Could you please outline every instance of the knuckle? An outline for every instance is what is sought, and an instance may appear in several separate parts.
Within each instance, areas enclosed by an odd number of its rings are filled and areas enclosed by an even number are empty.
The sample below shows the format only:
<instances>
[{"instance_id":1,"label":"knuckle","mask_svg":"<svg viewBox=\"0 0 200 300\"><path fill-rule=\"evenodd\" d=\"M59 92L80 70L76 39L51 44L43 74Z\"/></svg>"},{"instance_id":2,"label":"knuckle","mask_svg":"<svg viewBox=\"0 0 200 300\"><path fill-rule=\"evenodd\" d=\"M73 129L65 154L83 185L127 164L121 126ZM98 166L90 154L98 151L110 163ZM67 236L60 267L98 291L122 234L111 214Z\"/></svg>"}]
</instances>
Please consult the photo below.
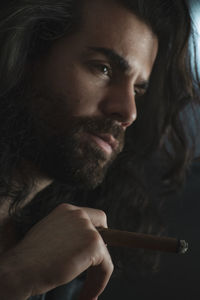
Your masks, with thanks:
<instances>
[{"instance_id":1,"label":"knuckle","mask_svg":"<svg viewBox=\"0 0 200 300\"><path fill-rule=\"evenodd\" d=\"M111 259L110 260L110 274L112 274L114 270L114 265Z\"/></svg>"},{"instance_id":2,"label":"knuckle","mask_svg":"<svg viewBox=\"0 0 200 300\"><path fill-rule=\"evenodd\" d=\"M94 231L90 231L88 235L88 246L93 249L95 250L98 249L100 250L102 246L102 240L99 234L97 233L99 232Z\"/></svg>"},{"instance_id":3,"label":"knuckle","mask_svg":"<svg viewBox=\"0 0 200 300\"><path fill-rule=\"evenodd\" d=\"M72 212L76 217L80 219L84 219L88 220L88 216L86 212L82 209L80 208L78 208Z\"/></svg>"},{"instance_id":4,"label":"knuckle","mask_svg":"<svg viewBox=\"0 0 200 300\"><path fill-rule=\"evenodd\" d=\"M114 270L114 265L110 257L109 255L109 257L106 262L108 262L106 264L105 273L108 278L110 278Z\"/></svg>"},{"instance_id":5,"label":"knuckle","mask_svg":"<svg viewBox=\"0 0 200 300\"><path fill-rule=\"evenodd\" d=\"M102 210L98 210L100 217L103 222L103 224L106 224L107 226L107 217L106 213Z\"/></svg>"},{"instance_id":6,"label":"knuckle","mask_svg":"<svg viewBox=\"0 0 200 300\"><path fill-rule=\"evenodd\" d=\"M59 204L56 208L56 210L64 211L68 210L66 211L71 210L75 207L73 205L66 203L63 203Z\"/></svg>"},{"instance_id":7,"label":"knuckle","mask_svg":"<svg viewBox=\"0 0 200 300\"><path fill-rule=\"evenodd\" d=\"M87 214L82 208L66 203L61 203L63 204L59 204L56 209L57 210L64 213L70 213L70 215L75 217L79 219L88 219L88 215Z\"/></svg>"},{"instance_id":8,"label":"knuckle","mask_svg":"<svg viewBox=\"0 0 200 300\"><path fill-rule=\"evenodd\" d=\"M104 271L101 272L105 272L104 273L107 278L110 278L114 270L114 266L112 262L113 261L108 261L105 268L104 267Z\"/></svg>"},{"instance_id":9,"label":"knuckle","mask_svg":"<svg viewBox=\"0 0 200 300\"><path fill-rule=\"evenodd\" d=\"M109 252L107 248L106 249L106 259L108 267L108 268L110 275L111 275L114 269L114 265L111 257Z\"/></svg>"}]
</instances>

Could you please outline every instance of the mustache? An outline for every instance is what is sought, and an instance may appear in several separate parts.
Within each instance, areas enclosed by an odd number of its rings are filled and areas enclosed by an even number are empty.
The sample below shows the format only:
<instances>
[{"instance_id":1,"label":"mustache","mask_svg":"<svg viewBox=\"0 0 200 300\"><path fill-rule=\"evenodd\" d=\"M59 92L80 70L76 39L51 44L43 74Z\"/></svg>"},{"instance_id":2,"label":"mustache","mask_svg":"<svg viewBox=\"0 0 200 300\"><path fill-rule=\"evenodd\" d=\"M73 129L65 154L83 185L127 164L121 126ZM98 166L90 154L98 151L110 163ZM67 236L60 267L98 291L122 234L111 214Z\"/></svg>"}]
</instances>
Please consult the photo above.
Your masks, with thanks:
<instances>
[{"instance_id":1,"label":"mustache","mask_svg":"<svg viewBox=\"0 0 200 300\"><path fill-rule=\"evenodd\" d=\"M74 118L73 124L71 124L71 127L73 132L71 133L78 133L80 134L84 132L88 132L95 135L102 134L111 134L120 144L124 144L124 140L125 132L122 126L116 121L110 118L96 117L76 117L78 118Z\"/></svg>"},{"instance_id":2,"label":"mustache","mask_svg":"<svg viewBox=\"0 0 200 300\"><path fill-rule=\"evenodd\" d=\"M66 128L63 128L63 135L67 136L68 134L69 133L74 134L78 133L87 132L96 135L105 133L110 134L123 146L124 145L124 141L125 131L118 121L111 118L100 116L72 116L72 119L70 120L70 124L66 123ZM46 100L47 103L55 102L55 99L57 99L58 103L61 102L65 103L67 101L66 100L63 96L59 95L51 95L46 91L39 91L33 90L27 94L32 96L30 98L34 99L35 97L40 98ZM69 114L70 116L70 111Z\"/></svg>"}]
</instances>

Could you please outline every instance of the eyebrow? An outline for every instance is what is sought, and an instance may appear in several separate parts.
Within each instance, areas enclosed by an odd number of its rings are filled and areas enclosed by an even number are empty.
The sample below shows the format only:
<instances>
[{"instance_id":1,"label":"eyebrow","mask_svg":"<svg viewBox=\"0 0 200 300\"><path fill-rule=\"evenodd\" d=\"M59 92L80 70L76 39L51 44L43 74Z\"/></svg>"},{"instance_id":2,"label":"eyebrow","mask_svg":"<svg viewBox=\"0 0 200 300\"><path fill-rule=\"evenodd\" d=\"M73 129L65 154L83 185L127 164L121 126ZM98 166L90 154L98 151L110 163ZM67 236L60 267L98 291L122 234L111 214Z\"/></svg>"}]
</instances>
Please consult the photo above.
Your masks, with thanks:
<instances>
[{"instance_id":1,"label":"eyebrow","mask_svg":"<svg viewBox=\"0 0 200 300\"><path fill-rule=\"evenodd\" d=\"M115 50L109 48L99 47L88 47L88 51L89 49L90 51L102 54L109 59L109 61L117 67L120 71L125 72L130 71L131 69L131 67L127 60L122 56L118 54ZM149 80L141 80L141 82L135 85L138 87L146 91L148 89L149 85Z\"/></svg>"},{"instance_id":2,"label":"eyebrow","mask_svg":"<svg viewBox=\"0 0 200 300\"><path fill-rule=\"evenodd\" d=\"M94 52L100 53L107 57L110 61L118 67L121 71L125 72L130 70L131 68L128 62L125 58L120 55L115 51L113 49L100 47L89 47L88 49Z\"/></svg>"}]
</instances>

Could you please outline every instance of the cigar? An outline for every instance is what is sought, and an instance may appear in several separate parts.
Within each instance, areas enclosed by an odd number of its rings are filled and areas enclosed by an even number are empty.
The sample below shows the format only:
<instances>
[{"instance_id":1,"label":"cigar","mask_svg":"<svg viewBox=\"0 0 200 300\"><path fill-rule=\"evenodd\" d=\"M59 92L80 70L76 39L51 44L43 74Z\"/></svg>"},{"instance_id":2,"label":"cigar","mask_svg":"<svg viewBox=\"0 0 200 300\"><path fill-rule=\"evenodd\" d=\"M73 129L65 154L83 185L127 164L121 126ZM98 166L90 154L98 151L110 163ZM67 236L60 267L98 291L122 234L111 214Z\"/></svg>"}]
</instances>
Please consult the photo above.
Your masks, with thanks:
<instances>
[{"instance_id":1,"label":"cigar","mask_svg":"<svg viewBox=\"0 0 200 300\"><path fill-rule=\"evenodd\" d=\"M188 243L184 240L180 240L175 238L167 237L163 237L145 234L138 233L111 229L99 227L97 229L106 244L109 246L126 247L134 249L135 248L151 250L155 251L168 252L182 254L186 253L188 249Z\"/></svg>"}]
</instances>

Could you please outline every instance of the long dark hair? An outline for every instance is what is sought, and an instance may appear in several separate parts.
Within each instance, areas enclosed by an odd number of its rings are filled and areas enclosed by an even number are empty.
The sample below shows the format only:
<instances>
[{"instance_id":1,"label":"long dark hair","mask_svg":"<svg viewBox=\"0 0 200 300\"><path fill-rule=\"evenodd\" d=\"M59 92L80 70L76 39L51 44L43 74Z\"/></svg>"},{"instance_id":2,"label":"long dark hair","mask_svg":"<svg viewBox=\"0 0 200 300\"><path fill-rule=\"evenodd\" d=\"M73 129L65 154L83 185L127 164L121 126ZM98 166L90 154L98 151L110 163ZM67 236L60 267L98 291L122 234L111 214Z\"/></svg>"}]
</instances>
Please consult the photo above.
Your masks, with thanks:
<instances>
[{"instance_id":1,"label":"long dark hair","mask_svg":"<svg viewBox=\"0 0 200 300\"><path fill-rule=\"evenodd\" d=\"M1 4L0 15L0 195L2 199L9 197L13 200L10 209L11 215L16 214L19 220L22 215L27 224L19 227L22 235L42 216L46 214L60 202L65 201L83 204L104 209L108 215L110 225L116 228L159 234L162 230L156 199L157 192L150 190L153 183L149 184L148 170L152 164L148 163L158 150L160 160L166 167L164 174L158 170L158 176L153 179L167 190L173 183L180 184L184 177L185 171L191 159L191 153L187 138L180 117L180 113L185 106L197 98L193 83L190 55L188 46L191 29L191 22L188 8L184 0L156 0L152 1L144 0L115 0L129 9L149 26L159 39L159 51L152 74L147 94L137 102L138 118L132 127L128 130L125 149L111 168L104 182L95 191L85 192L55 182L37 195L31 205L27 207L19 214L17 208L28 195L32 183L25 180L20 185L13 182L14 174L22 159L22 150L28 139L28 131L23 127L32 120L28 120L20 101L20 97L23 97L23 87L27 74L26 69L29 62L46 54L54 41L65 35L69 35L80 29L83 1L77 0L12 0ZM46 198L48 198L48 208L46 208ZM145 259L142 253L139 257ZM39 213L32 214L39 209Z\"/></svg>"}]
</instances>

